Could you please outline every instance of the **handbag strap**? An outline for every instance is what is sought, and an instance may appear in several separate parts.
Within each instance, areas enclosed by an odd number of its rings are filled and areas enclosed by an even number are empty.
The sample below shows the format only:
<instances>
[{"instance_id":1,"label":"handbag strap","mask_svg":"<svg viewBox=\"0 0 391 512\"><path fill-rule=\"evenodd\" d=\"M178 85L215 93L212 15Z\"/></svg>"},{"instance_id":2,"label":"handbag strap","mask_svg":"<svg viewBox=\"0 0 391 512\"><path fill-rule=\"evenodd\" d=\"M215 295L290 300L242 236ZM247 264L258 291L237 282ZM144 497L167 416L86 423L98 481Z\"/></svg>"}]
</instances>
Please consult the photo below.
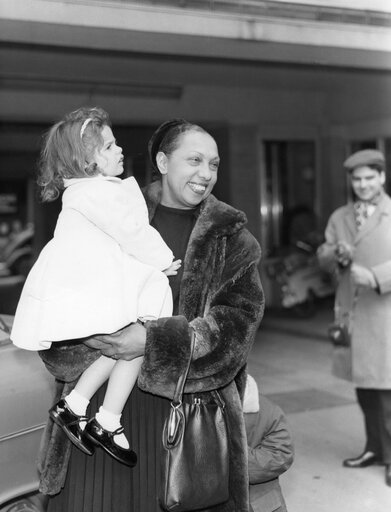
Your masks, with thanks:
<instances>
[{"instance_id":1,"label":"handbag strap","mask_svg":"<svg viewBox=\"0 0 391 512\"><path fill-rule=\"evenodd\" d=\"M173 407L177 407L181 405L183 396L185 383L187 379L188 374L193 356L195 345L195 332L192 328L192 330L189 359L186 366L183 371L180 375L177 382L172 402L171 402ZM223 399L217 390L212 390L210 391L216 402L223 410L225 407L225 403Z\"/></svg>"},{"instance_id":2,"label":"handbag strap","mask_svg":"<svg viewBox=\"0 0 391 512\"><path fill-rule=\"evenodd\" d=\"M171 409L170 414L165 425L163 437L166 436L166 442L168 446L175 446L178 441L180 432L180 426L184 424L184 420L183 411L181 411L182 401L185 383L187 379L188 374L194 351L195 343L195 333L193 329L192 331L190 349L189 358L185 368L179 376L176 386L173 399L171 403ZM224 411L225 403L217 390L212 390L211 393L219 407Z\"/></svg>"},{"instance_id":3,"label":"handbag strap","mask_svg":"<svg viewBox=\"0 0 391 512\"><path fill-rule=\"evenodd\" d=\"M195 333L193 329L192 330L191 338L190 351L189 358L186 366L183 371L179 376L176 386L172 403L176 407L182 403L182 399L185 383L187 378L191 363L194 351L195 343Z\"/></svg>"}]
</instances>

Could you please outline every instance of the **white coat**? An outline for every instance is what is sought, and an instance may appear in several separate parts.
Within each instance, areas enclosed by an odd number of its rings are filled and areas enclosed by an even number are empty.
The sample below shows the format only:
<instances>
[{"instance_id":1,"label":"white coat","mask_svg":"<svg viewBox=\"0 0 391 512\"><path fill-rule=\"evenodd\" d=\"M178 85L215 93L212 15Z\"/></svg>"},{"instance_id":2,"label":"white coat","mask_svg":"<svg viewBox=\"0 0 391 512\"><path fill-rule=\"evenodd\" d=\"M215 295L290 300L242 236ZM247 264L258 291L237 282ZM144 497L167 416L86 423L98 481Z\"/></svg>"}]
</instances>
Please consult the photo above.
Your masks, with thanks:
<instances>
[{"instance_id":1,"label":"white coat","mask_svg":"<svg viewBox=\"0 0 391 512\"><path fill-rule=\"evenodd\" d=\"M134 177L123 180L116 178L99 176L91 178L67 180L62 200L62 207L52 240L44 247L27 278L17 309L10 339L19 347L32 350L48 349L52 342L81 338L97 333L112 333L138 319L158 318L172 315L172 299L167 277L162 271L171 265L174 256L157 231L149 225L146 203Z\"/></svg>"},{"instance_id":2,"label":"white coat","mask_svg":"<svg viewBox=\"0 0 391 512\"><path fill-rule=\"evenodd\" d=\"M357 387L377 389L391 389L391 198L385 194L373 214L368 218L361 230L357 231L354 214L353 205L349 204L338 209L331 215L325 232L326 242L319 248L318 255L321 265L325 268L331 270L336 268L334 252L336 243L342 240L354 246L353 262L370 269L373 273L378 284L378 290L360 287L356 291L350 279L349 268L339 272L335 304L335 315L337 320L350 315L351 343L351 363L352 379Z\"/></svg>"}]
</instances>

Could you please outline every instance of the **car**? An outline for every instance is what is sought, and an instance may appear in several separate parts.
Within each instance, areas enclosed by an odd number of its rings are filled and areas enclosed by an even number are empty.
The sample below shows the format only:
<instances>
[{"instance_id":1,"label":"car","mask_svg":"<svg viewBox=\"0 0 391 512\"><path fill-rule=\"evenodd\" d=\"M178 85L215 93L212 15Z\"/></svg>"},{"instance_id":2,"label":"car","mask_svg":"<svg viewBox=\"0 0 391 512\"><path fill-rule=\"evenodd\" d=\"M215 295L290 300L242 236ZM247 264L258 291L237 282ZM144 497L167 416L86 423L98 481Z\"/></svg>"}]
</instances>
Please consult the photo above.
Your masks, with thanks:
<instances>
[{"instance_id":1,"label":"car","mask_svg":"<svg viewBox=\"0 0 391 512\"><path fill-rule=\"evenodd\" d=\"M0 315L0 409L1 413L0 428L0 512L44 512L46 508L47 498L38 492L37 457L42 436L48 417L48 411L53 401L54 380L47 370L36 352L19 349L12 344L9 337L13 319L13 315Z\"/></svg>"}]
</instances>

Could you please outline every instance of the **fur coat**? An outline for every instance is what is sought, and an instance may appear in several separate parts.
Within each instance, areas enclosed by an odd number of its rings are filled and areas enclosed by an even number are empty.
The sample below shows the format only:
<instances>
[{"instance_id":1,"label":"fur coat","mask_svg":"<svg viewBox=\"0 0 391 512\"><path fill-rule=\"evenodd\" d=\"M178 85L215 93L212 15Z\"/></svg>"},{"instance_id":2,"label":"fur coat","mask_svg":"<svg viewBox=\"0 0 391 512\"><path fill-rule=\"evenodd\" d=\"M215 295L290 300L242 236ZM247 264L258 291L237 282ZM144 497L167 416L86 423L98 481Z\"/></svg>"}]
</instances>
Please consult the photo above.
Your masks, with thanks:
<instances>
[{"instance_id":1,"label":"fur coat","mask_svg":"<svg viewBox=\"0 0 391 512\"><path fill-rule=\"evenodd\" d=\"M185 390L188 393L202 393L219 388L225 401L230 435L230 498L226 503L213 508L213 512L248 512L249 508L246 434L241 403L244 386L246 360L263 313L264 297L258 270L260 251L258 243L245 227L246 219L244 214L220 201L211 195L201 205L200 212L190 238L184 262L184 269L180 292L179 316L158 319L147 324L147 336L144 359L138 382L139 387L145 391L168 398L172 398L177 380L185 365L189 354L192 328L196 334L195 352ZM54 344L51 349L40 354L49 371L56 377L58 384L57 395L68 393L81 373L99 354L82 343ZM48 495L58 493L63 487L70 450L69 444L60 436L56 425L49 421L43 440L39 464L41 479L40 490ZM146 199L151 219L160 200L161 192L160 182L155 182L146 189Z\"/></svg>"}]
</instances>

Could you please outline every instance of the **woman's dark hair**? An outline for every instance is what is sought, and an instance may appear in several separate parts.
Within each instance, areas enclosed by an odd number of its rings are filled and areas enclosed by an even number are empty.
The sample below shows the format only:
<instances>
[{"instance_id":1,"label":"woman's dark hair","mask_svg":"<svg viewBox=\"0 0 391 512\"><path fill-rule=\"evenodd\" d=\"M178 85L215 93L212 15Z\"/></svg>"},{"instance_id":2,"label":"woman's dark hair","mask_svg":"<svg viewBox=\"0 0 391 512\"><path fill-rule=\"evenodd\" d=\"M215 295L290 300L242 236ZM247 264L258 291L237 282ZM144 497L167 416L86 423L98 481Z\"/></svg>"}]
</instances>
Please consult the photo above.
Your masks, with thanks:
<instances>
[{"instance_id":1,"label":"woman's dark hair","mask_svg":"<svg viewBox=\"0 0 391 512\"><path fill-rule=\"evenodd\" d=\"M161 175L160 174L156 160L157 153L161 151L168 156L178 147L180 137L185 133L192 131L207 133L202 127L180 118L176 118L165 122L158 127L149 141L148 146L149 157L153 168L154 179Z\"/></svg>"},{"instance_id":2,"label":"woman's dark hair","mask_svg":"<svg viewBox=\"0 0 391 512\"><path fill-rule=\"evenodd\" d=\"M101 148L103 144L102 130L104 126L112 126L107 112L98 107L92 108L84 107L68 114L59 122L54 125L45 135L39 163L38 184L41 188L41 197L43 201L52 201L56 199L64 187L64 179L90 177L99 174L99 169L93 159L96 150Z\"/></svg>"}]
</instances>

